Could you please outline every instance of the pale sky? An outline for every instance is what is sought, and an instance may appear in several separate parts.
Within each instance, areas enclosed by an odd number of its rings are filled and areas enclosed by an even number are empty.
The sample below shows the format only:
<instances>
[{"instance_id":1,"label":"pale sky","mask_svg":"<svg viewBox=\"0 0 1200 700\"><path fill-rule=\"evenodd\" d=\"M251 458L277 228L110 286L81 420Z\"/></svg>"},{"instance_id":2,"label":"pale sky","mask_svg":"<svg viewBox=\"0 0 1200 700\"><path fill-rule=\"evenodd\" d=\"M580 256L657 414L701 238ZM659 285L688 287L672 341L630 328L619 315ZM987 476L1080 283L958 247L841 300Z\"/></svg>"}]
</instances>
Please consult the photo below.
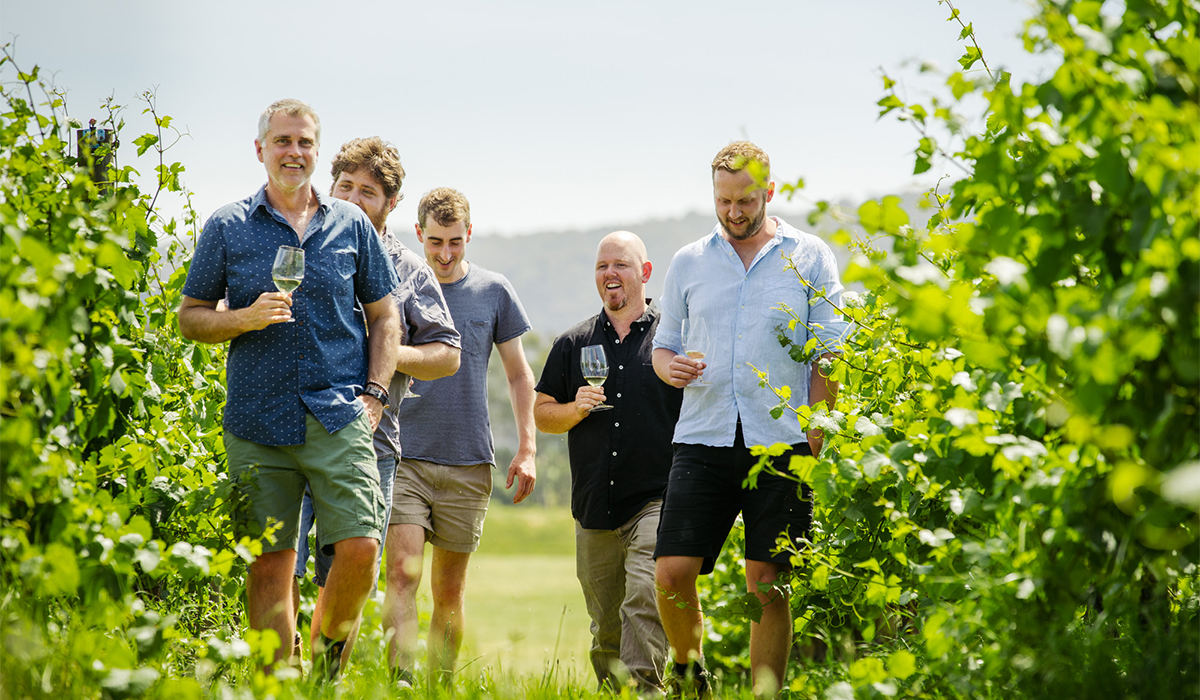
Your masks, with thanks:
<instances>
[{"instance_id":1,"label":"pale sky","mask_svg":"<svg viewBox=\"0 0 1200 700\"><path fill-rule=\"evenodd\" d=\"M191 133L168 155L186 166L185 180L203 217L225 203L251 195L266 179L252 147L259 113L282 96L302 99L318 110L324 126L316 187L329 191L328 165L341 143L352 137L378 135L398 146L407 175L392 223L410 227L421 194L439 185L459 188L470 198L475 234L510 234L614 225L712 210L709 162L728 141L749 137L769 153L777 182L805 178L809 198L859 198L910 189L915 131L889 117L877 118L881 68L904 83L911 98L927 95L934 83L917 73L916 62L927 61L949 70L962 53L958 26L936 0L795 0L752 3L636 0L536 2L532 0L411 2L376 0L342 3L214 0L209 2L0 0L0 42L14 41L17 64L27 71L37 64L67 90L72 117L103 117L98 103L107 95L128 106L121 160L149 174L154 163L134 160L133 138L149 128L136 95L155 88L160 111ZM1019 35L1030 10L1019 0L959 0L954 4L974 27L989 63L1012 70L1016 83L1036 78L1045 66L1023 52ZM11 68L3 68L3 81L16 79ZM937 168L917 184L936 180Z\"/></svg>"}]
</instances>

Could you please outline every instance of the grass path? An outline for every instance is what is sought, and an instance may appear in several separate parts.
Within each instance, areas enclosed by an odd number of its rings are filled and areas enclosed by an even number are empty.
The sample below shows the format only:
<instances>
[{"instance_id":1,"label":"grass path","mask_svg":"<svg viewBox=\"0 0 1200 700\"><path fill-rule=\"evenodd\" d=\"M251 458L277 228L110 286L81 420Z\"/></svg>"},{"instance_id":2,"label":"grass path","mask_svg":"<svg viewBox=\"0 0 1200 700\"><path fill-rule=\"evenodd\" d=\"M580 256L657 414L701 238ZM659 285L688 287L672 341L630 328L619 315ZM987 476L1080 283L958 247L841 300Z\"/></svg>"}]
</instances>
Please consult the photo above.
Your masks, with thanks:
<instances>
[{"instance_id":1,"label":"grass path","mask_svg":"<svg viewBox=\"0 0 1200 700\"><path fill-rule=\"evenodd\" d=\"M468 676L486 669L525 676L541 676L557 661L556 675L574 678L589 686L593 679L587 654L591 641L588 619L580 586L575 574L574 523L567 508L509 507L494 504L490 507L480 548L472 557L467 581L466 632L459 665ZM423 578L416 598L422 625L422 645L426 636L432 604L429 589L430 547L426 547ZM377 608L367 610L368 620L378 616Z\"/></svg>"}]
</instances>

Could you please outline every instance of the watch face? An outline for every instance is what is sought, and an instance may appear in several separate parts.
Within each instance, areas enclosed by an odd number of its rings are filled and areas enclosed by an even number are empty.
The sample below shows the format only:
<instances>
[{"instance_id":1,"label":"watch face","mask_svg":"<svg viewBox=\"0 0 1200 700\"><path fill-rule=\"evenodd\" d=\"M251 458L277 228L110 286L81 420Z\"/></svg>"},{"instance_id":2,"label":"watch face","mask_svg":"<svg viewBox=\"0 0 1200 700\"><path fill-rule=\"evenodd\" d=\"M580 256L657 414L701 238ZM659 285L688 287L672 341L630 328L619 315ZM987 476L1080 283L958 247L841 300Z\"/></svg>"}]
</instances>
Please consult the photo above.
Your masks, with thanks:
<instances>
[{"instance_id":1,"label":"watch face","mask_svg":"<svg viewBox=\"0 0 1200 700\"><path fill-rule=\"evenodd\" d=\"M376 399L383 403L387 404L387 395L380 389L372 385L365 388L363 393Z\"/></svg>"}]
</instances>

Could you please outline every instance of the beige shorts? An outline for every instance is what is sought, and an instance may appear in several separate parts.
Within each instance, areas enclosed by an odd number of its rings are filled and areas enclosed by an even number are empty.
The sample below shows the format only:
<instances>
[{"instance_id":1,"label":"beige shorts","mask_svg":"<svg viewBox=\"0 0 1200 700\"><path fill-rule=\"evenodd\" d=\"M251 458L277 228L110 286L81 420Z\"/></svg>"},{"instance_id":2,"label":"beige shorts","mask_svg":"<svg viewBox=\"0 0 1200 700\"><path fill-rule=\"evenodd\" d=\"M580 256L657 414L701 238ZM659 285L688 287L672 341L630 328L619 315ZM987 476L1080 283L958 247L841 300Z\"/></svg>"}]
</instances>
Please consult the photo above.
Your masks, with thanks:
<instances>
[{"instance_id":1,"label":"beige shorts","mask_svg":"<svg viewBox=\"0 0 1200 700\"><path fill-rule=\"evenodd\" d=\"M389 525L410 524L422 526L426 532L426 541L448 551L470 553L476 550L480 541L492 487L492 465L448 466L422 460L402 458L397 466Z\"/></svg>"}]
</instances>

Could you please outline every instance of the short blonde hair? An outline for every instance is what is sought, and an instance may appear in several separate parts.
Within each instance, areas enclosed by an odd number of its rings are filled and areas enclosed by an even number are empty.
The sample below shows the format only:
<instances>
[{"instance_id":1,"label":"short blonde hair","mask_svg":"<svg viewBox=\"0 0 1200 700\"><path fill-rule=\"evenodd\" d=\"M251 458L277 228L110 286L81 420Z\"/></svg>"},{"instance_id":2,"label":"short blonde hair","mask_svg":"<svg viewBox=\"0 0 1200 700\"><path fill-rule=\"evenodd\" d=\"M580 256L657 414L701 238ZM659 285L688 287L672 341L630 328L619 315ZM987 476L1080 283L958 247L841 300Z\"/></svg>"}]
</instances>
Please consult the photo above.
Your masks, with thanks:
<instances>
[{"instance_id":1,"label":"short blonde hair","mask_svg":"<svg viewBox=\"0 0 1200 700\"><path fill-rule=\"evenodd\" d=\"M454 189L446 187L439 187L425 194L420 201L418 208L418 223L423 230L426 226L428 218L432 217L437 224L446 227L450 226L461 221L465 226L470 227L470 211L468 199L460 192Z\"/></svg>"},{"instance_id":2,"label":"short blonde hair","mask_svg":"<svg viewBox=\"0 0 1200 700\"><path fill-rule=\"evenodd\" d=\"M335 185L342 172L353 174L363 169L380 184L385 198L403 198L399 193L406 174L401 164L398 150L392 145L384 141L378 136L354 139L343 144L332 162L331 173Z\"/></svg>"},{"instance_id":3,"label":"short blonde hair","mask_svg":"<svg viewBox=\"0 0 1200 700\"><path fill-rule=\"evenodd\" d=\"M758 163L763 172L757 172L759 168L750 166L751 174L758 178L770 181L770 165L769 158L763 150L753 143L748 141L736 141L730 143L719 151L712 162L712 172L713 176L719 170L735 173L747 169L750 163Z\"/></svg>"},{"instance_id":4,"label":"short blonde hair","mask_svg":"<svg viewBox=\"0 0 1200 700\"><path fill-rule=\"evenodd\" d=\"M257 140L261 143L265 140L269 127L271 117L279 113L292 117L309 116L313 120L316 130L316 143L320 144L321 126L320 119L314 109L307 104L299 100L288 98L273 102L260 116L258 127L258 136Z\"/></svg>"}]
</instances>

